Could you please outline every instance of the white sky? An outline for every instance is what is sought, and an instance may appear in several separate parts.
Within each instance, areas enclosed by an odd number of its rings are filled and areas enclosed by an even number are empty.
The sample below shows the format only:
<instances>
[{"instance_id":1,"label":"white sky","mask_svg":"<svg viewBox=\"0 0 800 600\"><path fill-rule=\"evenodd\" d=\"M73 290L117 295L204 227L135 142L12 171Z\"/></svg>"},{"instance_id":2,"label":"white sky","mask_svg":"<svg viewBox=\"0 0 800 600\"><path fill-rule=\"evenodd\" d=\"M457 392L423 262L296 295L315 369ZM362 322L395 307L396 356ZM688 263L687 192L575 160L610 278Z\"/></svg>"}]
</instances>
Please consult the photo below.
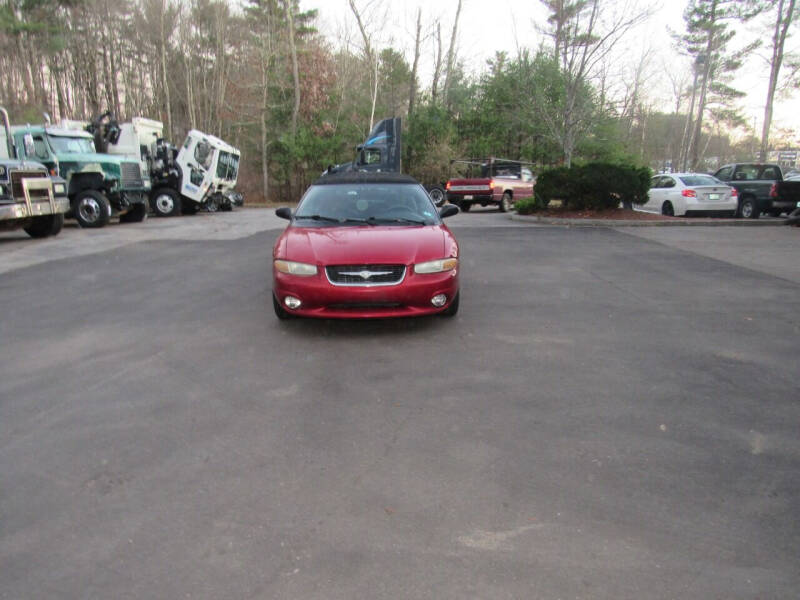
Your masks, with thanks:
<instances>
[{"instance_id":1,"label":"white sky","mask_svg":"<svg viewBox=\"0 0 800 600\"><path fill-rule=\"evenodd\" d=\"M545 25L547 12L538 0L463 0L462 14L459 23L459 58L470 73L481 72L487 59L500 49L513 55L518 47L536 48L543 40L535 25ZM687 1L639 0L640 6L651 6L652 17L622 40L612 67L621 70L632 69L644 51L650 50L648 93L649 99L658 108L669 111L672 105L670 83L664 72L690 72L690 64L676 52L667 29L683 31L682 13ZM379 36L382 45L390 45L405 52L410 63L413 51L414 23L417 6L423 9L423 27L439 17L442 23L443 44L446 49L457 4L457 0L356 0L357 5L371 22L371 27L377 31L379 22L385 24ZM767 53L763 50L754 52L732 84L749 95L741 103L743 112L760 137L769 66L762 57ZM349 35L353 43L360 46L360 37L347 0L301 0L302 9L316 8L319 12L318 27L335 42L345 33ZM773 137L779 128L789 129L795 134L800 133L800 114L795 110L796 98L777 99L772 130ZM733 46L742 45L755 37L760 24L750 23L741 28L732 42ZM433 46L430 40L421 59L423 86L428 85L433 59ZM800 35L791 41L796 49L800 41ZM624 0L606 1L618 6ZM762 38L766 43L770 36L762 34Z\"/></svg>"}]
</instances>

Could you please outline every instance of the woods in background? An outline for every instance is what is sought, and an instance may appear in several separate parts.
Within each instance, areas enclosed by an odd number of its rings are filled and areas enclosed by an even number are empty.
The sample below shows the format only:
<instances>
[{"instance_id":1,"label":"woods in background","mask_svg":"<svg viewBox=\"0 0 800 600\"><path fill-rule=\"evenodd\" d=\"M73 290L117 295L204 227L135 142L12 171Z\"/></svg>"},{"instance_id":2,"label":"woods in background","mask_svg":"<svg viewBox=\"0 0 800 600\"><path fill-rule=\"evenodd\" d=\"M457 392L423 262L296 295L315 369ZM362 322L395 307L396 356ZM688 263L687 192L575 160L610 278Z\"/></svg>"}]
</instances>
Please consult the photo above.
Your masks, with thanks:
<instances>
[{"instance_id":1,"label":"woods in background","mask_svg":"<svg viewBox=\"0 0 800 600\"><path fill-rule=\"evenodd\" d=\"M701 169L705 160L722 161L750 154L761 143L752 136L734 146L722 125L739 126L735 113L709 106L710 119L692 118L690 81L675 81L674 112L656 111L645 95L646 56L630 72L613 74L607 61L613 45L646 14L623 12L624 18L595 18L609 6L595 0L556 0L544 2L552 17L541 29L549 43L511 55L498 53L480 74L465 74L459 54L459 18L462 0L453 0L451 21L429 20L417 11L402 44L381 38L387 11L381 0L348 0L341 8L355 18L358 27L332 43L317 32L319 16L316 11L301 11L297 0L246 0L240 4L212 0L6 0L0 7L0 101L9 109L13 122L41 122L44 110L54 117L85 120L110 109L121 122L139 115L164 121L167 138L178 145L191 127L219 136L243 150L240 185L250 200L294 201L328 164L348 161L374 121L391 115L404 117L404 170L429 183L446 179L450 158L502 156L548 165L583 159L626 160L658 167L668 162L677 165L690 153ZM713 81L704 69L700 82Z\"/></svg>"}]
</instances>

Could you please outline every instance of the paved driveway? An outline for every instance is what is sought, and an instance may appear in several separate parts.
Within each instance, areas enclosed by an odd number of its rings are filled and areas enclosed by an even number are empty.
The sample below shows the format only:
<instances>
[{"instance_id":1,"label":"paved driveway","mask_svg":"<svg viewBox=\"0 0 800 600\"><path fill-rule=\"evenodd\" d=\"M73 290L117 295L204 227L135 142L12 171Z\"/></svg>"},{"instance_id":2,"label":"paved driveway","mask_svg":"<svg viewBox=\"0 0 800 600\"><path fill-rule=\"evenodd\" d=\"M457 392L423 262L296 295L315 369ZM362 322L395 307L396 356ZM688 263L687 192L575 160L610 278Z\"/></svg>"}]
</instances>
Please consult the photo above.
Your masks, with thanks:
<instances>
[{"instance_id":1,"label":"paved driveway","mask_svg":"<svg viewBox=\"0 0 800 600\"><path fill-rule=\"evenodd\" d=\"M800 288L794 280L611 229L580 230L512 225L495 212L462 214L451 222L463 247L463 298L458 318L382 322L278 322L271 313L269 251L281 225L266 213L242 212L85 232L71 228L50 245L59 252L41 254L45 245L0 235L0 253L31 262L0 274L0 553L0 598L273 598L300 599L407 598L791 598L800 586L796 557L800 555L800 460L798 383Z\"/></svg>"}]
</instances>

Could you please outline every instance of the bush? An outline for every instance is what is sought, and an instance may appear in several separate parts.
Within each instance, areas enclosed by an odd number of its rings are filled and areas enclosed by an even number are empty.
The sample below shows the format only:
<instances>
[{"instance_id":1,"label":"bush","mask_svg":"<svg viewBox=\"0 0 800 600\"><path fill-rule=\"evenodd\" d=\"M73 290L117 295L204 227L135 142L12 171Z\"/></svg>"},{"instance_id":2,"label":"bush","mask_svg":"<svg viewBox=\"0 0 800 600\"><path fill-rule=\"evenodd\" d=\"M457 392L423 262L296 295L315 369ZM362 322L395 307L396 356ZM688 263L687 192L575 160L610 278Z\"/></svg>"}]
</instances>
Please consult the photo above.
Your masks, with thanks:
<instances>
[{"instance_id":1,"label":"bush","mask_svg":"<svg viewBox=\"0 0 800 600\"><path fill-rule=\"evenodd\" d=\"M564 209L582 210L587 209L601 210L616 208L621 202L626 206L646 203L651 174L648 168L601 162L595 162L569 167L559 167L545 171L538 177L535 188L536 198L546 206L551 200L560 199Z\"/></svg>"},{"instance_id":2,"label":"bush","mask_svg":"<svg viewBox=\"0 0 800 600\"><path fill-rule=\"evenodd\" d=\"M548 208L548 202L543 201L536 197L528 197L516 201L514 205L516 211L520 214L525 215L542 211Z\"/></svg>"}]
</instances>

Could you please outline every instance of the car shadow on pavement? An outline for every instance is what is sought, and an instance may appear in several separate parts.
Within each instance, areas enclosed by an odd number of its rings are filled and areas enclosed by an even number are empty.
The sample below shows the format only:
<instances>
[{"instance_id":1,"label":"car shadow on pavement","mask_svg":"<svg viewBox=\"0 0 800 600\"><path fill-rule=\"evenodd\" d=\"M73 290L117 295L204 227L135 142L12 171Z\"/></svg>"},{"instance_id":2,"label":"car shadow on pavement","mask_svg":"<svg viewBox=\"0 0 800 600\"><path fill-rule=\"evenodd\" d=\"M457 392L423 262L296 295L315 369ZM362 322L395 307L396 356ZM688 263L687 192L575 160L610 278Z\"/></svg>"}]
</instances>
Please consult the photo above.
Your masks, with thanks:
<instances>
[{"instance_id":1,"label":"car shadow on pavement","mask_svg":"<svg viewBox=\"0 0 800 600\"><path fill-rule=\"evenodd\" d=\"M433 331L442 330L456 323L454 319L434 315L416 317L377 319L332 319L300 318L281 321L276 320L277 325L286 331L305 337L324 337L347 338L373 337L377 335L395 336L399 334L412 334L422 332L429 333Z\"/></svg>"}]
</instances>

